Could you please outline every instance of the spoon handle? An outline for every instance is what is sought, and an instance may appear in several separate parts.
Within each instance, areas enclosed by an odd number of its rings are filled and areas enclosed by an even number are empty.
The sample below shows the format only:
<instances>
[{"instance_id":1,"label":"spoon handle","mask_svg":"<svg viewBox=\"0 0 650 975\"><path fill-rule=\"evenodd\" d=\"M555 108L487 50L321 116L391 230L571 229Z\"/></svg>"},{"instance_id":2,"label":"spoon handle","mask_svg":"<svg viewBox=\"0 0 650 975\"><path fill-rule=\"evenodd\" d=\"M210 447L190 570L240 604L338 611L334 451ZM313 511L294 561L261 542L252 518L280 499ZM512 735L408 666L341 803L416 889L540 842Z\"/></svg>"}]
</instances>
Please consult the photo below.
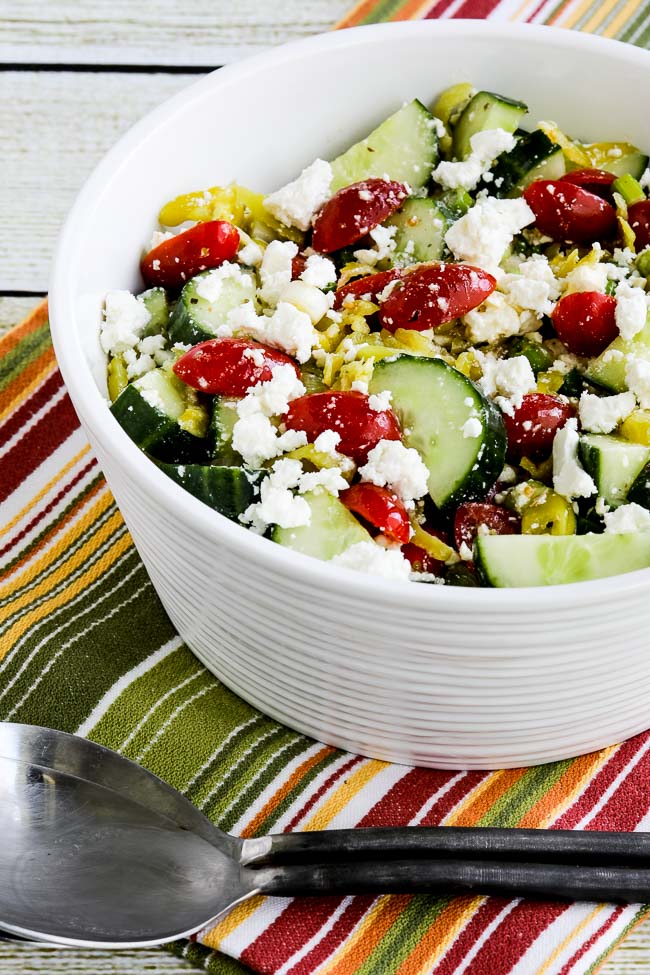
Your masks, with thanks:
<instances>
[{"instance_id":1,"label":"spoon handle","mask_svg":"<svg viewBox=\"0 0 650 975\"><path fill-rule=\"evenodd\" d=\"M380 859L457 858L461 859L555 863L570 862L576 865L599 865L650 867L650 833L631 833L530 829L506 829L483 827L391 827L321 831L276 835L244 842L242 863L254 867L271 864L347 862L357 860Z\"/></svg>"},{"instance_id":2,"label":"spoon handle","mask_svg":"<svg viewBox=\"0 0 650 975\"><path fill-rule=\"evenodd\" d=\"M487 861L429 860L422 859L329 864L299 865L262 868L253 872L258 890L269 895L297 896L335 894L438 894L442 895L477 894L556 900L633 903L646 903L650 896L650 870L615 867L590 867L541 863L500 863Z\"/></svg>"}]
</instances>

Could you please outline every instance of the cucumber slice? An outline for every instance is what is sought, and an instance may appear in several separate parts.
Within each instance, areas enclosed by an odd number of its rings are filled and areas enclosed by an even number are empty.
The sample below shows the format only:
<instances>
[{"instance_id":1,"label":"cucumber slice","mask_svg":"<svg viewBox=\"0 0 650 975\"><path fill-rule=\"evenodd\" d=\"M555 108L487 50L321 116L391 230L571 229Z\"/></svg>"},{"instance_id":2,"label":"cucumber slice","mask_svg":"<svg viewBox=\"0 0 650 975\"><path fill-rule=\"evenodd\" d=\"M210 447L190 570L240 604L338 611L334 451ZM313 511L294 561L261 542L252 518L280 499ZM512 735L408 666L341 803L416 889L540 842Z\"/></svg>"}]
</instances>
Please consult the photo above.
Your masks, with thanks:
<instances>
[{"instance_id":1,"label":"cucumber slice","mask_svg":"<svg viewBox=\"0 0 650 975\"><path fill-rule=\"evenodd\" d=\"M238 417L236 406L236 402L216 395L213 402L213 410L208 431L208 436L211 447L210 454L214 464L229 466L240 466L243 462L241 455L232 446L233 429Z\"/></svg>"},{"instance_id":2,"label":"cucumber slice","mask_svg":"<svg viewBox=\"0 0 650 975\"><path fill-rule=\"evenodd\" d=\"M628 492L627 501L631 503L634 502L650 510L650 462L641 470Z\"/></svg>"},{"instance_id":3,"label":"cucumber slice","mask_svg":"<svg viewBox=\"0 0 650 975\"><path fill-rule=\"evenodd\" d=\"M467 158L471 152L470 138L479 131L501 128L513 134L529 108L525 104L491 92L479 91L469 102L460 116L453 132L453 150L455 158L461 160Z\"/></svg>"},{"instance_id":4,"label":"cucumber slice","mask_svg":"<svg viewBox=\"0 0 650 975\"><path fill-rule=\"evenodd\" d=\"M255 277L252 273L244 271L238 277L226 277L222 280L218 295L212 302L200 295L197 290L201 280L212 272L208 271L194 277L184 286L169 323L169 334L172 341L187 344L194 344L215 337L219 327L224 324L230 311L248 301L255 301L256 287Z\"/></svg>"},{"instance_id":5,"label":"cucumber slice","mask_svg":"<svg viewBox=\"0 0 650 975\"><path fill-rule=\"evenodd\" d=\"M194 393L170 372L161 368L146 373L125 388L110 407L112 413L128 435L137 445L158 460L181 463L186 460L201 459L205 446L205 440L183 427L183 417L186 411L200 409L195 403Z\"/></svg>"},{"instance_id":6,"label":"cucumber slice","mask_svg":"<svg viewBox=\"0 0 650 975\"><path fill-rule=\"evenodd\" d=\"M500 412L469 379L440 359L404 356L398 358L380 360L375 365L370 387L371 394L389 390L392 394L392 407L398 416L407 446L417 449L430 472L429 491L431 498L439 508L454 506L464 501L484 498L503 468L506 446L505 426ZM481 431L477 437L465 436L463 427L470 418L478 419Z\"/></svg>"},{"instance_id":7,"label":"cucumber slice","mask_svg":"<svg viewBox=\"0 0 650 975\"><path fill-rule=\"evenodd\" d=\"M263 470L249 470L242 467L220 466L206 466L198 464L168 464L162 463L158 465L163 472L187 491L212 508L232 520L238 521L241 514L255 501L259 490L258 485L267 472Z\"/></svg>"},{"instance_id":8,"label":"cucumber slice","mask_svg":"<svg viewBox=\"0 0 650 975\"><path fill-rule=\"evenodd\" d=\"M595 481L599 494L610 507L616 507L624 502L633 483L650 459L650 448L615 436L599 434L586 434L581 436L579 444L580 459L585 469Z\"/></svg>"},{"instance_id":9,"label":"cucumber slice","mask_svg":"<svg viewBox=\"0 0 650 975\"><path fill-rule=\"evenodd\" d=\"M271 538L283 546L323 560L330 560L358 542L371 541L371 536L349 510L335 497L322 490L307 493L303 496L309 505L311 512L310 525L286 529L276 526L272 529Z\"/></svg>"},{"instance_id":10,"label":"cucumber slice","mask_svg":"<svg viewBox=\"0 0 650 975\"><path fill-rule=\"evenodd\" d=\"M432 170L438 162L438 140L436 132L436 123L432 115L420 101L415 99L390 116L364 139L352 146L332 162L333 179L332 184L333 193L352 183L372 177L382 177L386 174L391 179L408 183L414 189L420 188L428 182Z\"/></svg>"},{"instance_id":11,"label":"cucumber slice","mask_svg":"<svg viewBox=\"0 0 650 975\"><path fill-rule=\"evenodd\" d=\"M144 292L139 296L145 305L151 316L150 320L146 326L143 335L166 334L169 317L169 304L165 290L160 287L154 287Z\"/></svg>"},{"instance_id":12,"label":"cucumber slice","mask_svg":"<svg viewBox=\"0 0 650 975\"><path fill-rule=\"evenodd\" d=\"M594 384L615 393L628 390L625 377L626 367L626 357L630 355L650 361L650 321L642 330L629 341L620 337L614 340L601 355L592 361L585 371L585 378Z\"/></svg>"},{"instance_id":13,"label":"cucumber slice","mask_svg":"<svg viewBox=\"0 0 650 975\"><path fill-rule=\"evenodd\" d=\"M424 198L409 198L385 224L397 227L394 240L396 245L393 260L394 265L408 265L414 263L436 261L442 257L444 249L444 235L449 225L448 220L433 200Z\"/></svg>"},{"instance_id":14,"label":"cucumber slice","mask_svg":"<svg viewBox=\"0 0 650 975\"><path fill-rule=\"evenodd\" d=\"M505 197L515 189L524 189L534 178L559 178L556 176L536 175L552 160L558 158L561 166L558 176L564 175L565 168L563 152L548 137L542 130L536 129L529 133L523 134L513 149L499 156L492 169L493 180L483 183L490 193L500 197Z\"/></svg>"},{"instance_id":15,"label":"cucumber slice","mask_svg":"<svg viewBox=\"0 0 650 975\"><path fill-rule=\"evenodd\" d=\"M650 567L650 532L637 534L562 536L538 535L487 535L478 537L475 549L475 563L484 583L494 587L526 587L573 583L617 575L638 569Z\"/></svg>"},{"instance_id":16,"label":"cucumber slice","mask_svg":"<svg viewBox=\"0 0 650 975\"><path fill-rule=\"evenodd\" d=\"M610 142L608 143L597 143L580 146L588 158L591 166L609 171L617 176L628 174L639 180L648 166L649 157L634 146L628 143Z\"/></svg>"}]
</instances>

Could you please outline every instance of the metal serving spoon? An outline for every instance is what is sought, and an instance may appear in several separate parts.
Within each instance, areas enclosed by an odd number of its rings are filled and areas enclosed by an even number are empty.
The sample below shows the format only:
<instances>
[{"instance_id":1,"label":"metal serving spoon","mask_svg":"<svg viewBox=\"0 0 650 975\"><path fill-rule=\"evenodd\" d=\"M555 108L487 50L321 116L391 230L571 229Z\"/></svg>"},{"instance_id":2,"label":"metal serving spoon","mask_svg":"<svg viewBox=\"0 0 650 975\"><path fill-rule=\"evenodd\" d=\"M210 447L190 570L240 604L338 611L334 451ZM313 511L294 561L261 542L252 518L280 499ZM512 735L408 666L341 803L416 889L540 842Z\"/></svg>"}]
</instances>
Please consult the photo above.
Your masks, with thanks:
<instances>
[{"instance_id":1,"label":"metal serving spoon","mask_svg":"<svg viewBox=\"0 0 650 975\"><path fill-rule=\"evenodd\" d=\"M152 945L184 937L210 924L231 907L257 893L287 895L374 893L491 893L552 898L644 902L650 896L650 835L559 831L437 828L364 829L276 835L242 841L215 828L190 802L151 773L98 744L64 733L20 724L0 723L0 928L20 936L67 944L110 948Z\"/></svg>"}]
</instances>

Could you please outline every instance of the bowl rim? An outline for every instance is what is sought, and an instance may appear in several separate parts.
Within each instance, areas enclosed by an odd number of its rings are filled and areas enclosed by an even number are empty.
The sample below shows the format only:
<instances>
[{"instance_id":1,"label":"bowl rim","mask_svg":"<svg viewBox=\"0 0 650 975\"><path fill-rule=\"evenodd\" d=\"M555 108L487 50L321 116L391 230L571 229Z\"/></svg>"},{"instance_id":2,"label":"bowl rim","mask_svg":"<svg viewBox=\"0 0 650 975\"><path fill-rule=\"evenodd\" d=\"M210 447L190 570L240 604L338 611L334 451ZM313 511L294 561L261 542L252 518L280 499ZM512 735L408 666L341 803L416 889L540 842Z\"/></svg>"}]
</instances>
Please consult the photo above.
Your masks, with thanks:
<instances>
[{"instance_id":1,"label":"bowl rim","mask_svg":"<svg viewBox=\"0 0 650 975\"><path fill-rule=\"evenodd\" d=\"M134 481L182 526L198 531L209 541L225 544L269 571L301 585L314 584L331 594L344 592L368 603L385 603L391 593L403 607L421 612L441 610L475 610L495 616L509 610L534 612L592 606L606 597L632 597L650 587L650 568L590 581L542 587L491 589L418 584L406 585L324 562L281 546L246 529L205 505L163 474L127 436L108 409L79 348L77 327L69 327L78 315L74 292L75 255L88 210L114 172L128 166L143 140L163 121L167 122L208 90L219 91L280 64L336 49L365 46L390 35L397 41L425 32L437 39L460 37L530 43L563 51L590 49L629 64L638 64L650 70L650 52L630 44L562 28L529 24L504 24L472 19L411 21L376 24L323 33L291 42L212 71L168 99L132 126L101 159L79 191L61 230L54 253L50 278L50 316L54 349L68 391L90 435L110 456L120 456L120 464Z\"/></svg>"}]
</instances>

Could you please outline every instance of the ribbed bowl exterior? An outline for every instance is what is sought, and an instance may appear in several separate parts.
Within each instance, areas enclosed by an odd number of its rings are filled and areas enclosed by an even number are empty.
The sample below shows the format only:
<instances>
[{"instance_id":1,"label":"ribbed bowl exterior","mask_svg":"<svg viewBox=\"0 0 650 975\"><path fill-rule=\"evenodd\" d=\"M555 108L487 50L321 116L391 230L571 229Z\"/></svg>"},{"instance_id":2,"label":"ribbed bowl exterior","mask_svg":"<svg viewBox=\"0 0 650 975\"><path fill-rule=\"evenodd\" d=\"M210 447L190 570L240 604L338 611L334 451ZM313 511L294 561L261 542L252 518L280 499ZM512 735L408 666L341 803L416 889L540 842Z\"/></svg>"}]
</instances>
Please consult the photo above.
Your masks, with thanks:
<instances>
[{"instance_id":1,"label":"ribbed bowl exterior","mask_svg":"<svg viewBox=\"0 0 650 975\"><path fill-rule=\"evenodd\" d=\"M159 204L176 193L234 178L264 189L279 185L319 154L330 155L414 93L436 92L458 78L457 63L467 63L476 83L530 101L535 118L554 117L571 132L647 143L641 97L650 80L649 53L571 32L458 22L384 25L310 39L211 75L137 125L105 159L81 193L61 236L53 273L51 306L55 347L68 389L155 587L175 627L197 656L231 689L270 716L317 739L384 760L444 768L502 768L546 762L587 752L633 735L650 725L650 571L550 589L495 591L386 583L293 554L232 524L183 492L138 451L111 417L104 397L104 363L97 340L103 295L115 286L137 288L136 259ZM301 128L275 110L280 103L290 105ZM590 79L589 107L579 104L586 77ZM337 146L323 145L323 131L336 133ZM193 153L178 133L192 131ZM319 84L329 97L314 103ZM295 152L285 150L293 131Z\"/></svg>"}]
</instances>

